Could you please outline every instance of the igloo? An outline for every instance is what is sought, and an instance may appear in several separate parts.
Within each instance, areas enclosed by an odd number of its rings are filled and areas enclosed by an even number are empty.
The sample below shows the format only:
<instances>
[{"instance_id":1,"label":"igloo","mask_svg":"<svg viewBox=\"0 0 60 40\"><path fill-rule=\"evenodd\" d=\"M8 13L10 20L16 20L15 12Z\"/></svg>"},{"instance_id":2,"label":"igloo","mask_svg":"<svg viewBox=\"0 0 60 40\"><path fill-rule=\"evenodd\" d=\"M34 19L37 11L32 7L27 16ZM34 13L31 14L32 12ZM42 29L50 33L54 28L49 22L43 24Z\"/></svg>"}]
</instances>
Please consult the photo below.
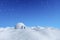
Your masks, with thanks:
<instances>
[{"instance_id":1,"label":"igloo","mask_svg":"<svg viewBox=\"0 0 60 40\"><path fill-rule=\"evenodd\" d=\"M18 29L25 29L25 27L24 23L17 23L15 28Z\"/></svg>"}]
</instances>

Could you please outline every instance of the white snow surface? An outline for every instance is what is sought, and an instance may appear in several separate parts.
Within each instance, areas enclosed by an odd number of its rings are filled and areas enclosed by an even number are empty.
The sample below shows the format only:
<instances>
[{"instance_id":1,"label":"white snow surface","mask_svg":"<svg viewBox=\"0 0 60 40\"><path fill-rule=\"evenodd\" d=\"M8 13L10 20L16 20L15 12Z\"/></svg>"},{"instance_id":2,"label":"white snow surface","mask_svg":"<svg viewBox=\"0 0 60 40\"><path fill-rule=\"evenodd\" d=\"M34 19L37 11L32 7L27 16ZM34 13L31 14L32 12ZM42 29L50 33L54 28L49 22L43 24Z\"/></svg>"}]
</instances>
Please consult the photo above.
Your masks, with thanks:
<instances>
[{"instance_id":1,"label":"white snow surface","mask_svg":"<svg viewBox=\"0 0 60 40\"><path fill-rule=\"evenodd\" d=\"M47 27L27 27L24 29L16 29L13 27L8 27L6 28L0 28L0 40L60 40L60 30L55 28Z\"/></svg>"}]
</instances>

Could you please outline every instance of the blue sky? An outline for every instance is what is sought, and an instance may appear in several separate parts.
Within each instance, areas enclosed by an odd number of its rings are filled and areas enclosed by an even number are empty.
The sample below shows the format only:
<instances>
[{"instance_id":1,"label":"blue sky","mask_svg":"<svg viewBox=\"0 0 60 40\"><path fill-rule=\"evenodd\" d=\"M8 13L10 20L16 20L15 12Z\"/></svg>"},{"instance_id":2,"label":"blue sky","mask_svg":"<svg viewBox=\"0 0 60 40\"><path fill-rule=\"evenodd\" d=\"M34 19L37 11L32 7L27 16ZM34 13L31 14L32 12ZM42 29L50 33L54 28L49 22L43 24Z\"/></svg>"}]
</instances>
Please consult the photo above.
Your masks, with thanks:
<instances>
[{"instance_id":1,"label":"blue sky","mask_svg":"<svg viewBox=\"0 0 60 40\"><path fill-rule=\"evenodd\" d=\"M8 26L14 26L16 23L21 22L25 23L27 26L33 26L37 25L44 26L51 26L55 27L60 28L60 0L0 0L0 26L5 26L3 27Z\"/></svg>"}]
</instances>

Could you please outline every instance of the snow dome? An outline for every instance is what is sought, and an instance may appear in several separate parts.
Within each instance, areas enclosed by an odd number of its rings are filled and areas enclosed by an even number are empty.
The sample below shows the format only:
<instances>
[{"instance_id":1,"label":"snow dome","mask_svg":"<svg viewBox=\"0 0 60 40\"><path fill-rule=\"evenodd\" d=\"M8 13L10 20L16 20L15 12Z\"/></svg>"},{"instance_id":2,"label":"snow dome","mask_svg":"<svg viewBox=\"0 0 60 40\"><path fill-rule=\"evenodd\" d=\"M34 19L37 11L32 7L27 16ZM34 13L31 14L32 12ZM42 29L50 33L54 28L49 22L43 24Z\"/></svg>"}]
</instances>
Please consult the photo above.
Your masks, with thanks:
<instances>
[{"instance_id":1,"label":"snow dome","mask_svg":"<svg viewBox=\"0 0 60 40\"><path fill-rule=\"evenodd\" d=\"M24 23L17 23L16 25L16 29L25 29L25 27Z\"/></svg>"}]
</instances>

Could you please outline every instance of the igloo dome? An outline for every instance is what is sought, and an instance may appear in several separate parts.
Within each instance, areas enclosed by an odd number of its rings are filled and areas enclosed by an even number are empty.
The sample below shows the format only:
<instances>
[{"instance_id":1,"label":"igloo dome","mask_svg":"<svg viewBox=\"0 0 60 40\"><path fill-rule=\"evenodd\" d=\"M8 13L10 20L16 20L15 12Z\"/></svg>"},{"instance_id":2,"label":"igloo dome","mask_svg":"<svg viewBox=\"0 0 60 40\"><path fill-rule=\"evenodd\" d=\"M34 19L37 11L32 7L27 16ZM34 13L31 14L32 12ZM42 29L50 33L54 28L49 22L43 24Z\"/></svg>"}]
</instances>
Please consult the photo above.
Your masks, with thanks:
<instances>
[{"instance_id":1,"label":"igloo dome","mask_svg":"<svg viewBox=\"0 0 60 40\"><path fill-rule=\"evenodd\" d=\"M25 29L25 27L24 23L17 23L16 25L16 29Z\"/></svg>"}]
</instances>

